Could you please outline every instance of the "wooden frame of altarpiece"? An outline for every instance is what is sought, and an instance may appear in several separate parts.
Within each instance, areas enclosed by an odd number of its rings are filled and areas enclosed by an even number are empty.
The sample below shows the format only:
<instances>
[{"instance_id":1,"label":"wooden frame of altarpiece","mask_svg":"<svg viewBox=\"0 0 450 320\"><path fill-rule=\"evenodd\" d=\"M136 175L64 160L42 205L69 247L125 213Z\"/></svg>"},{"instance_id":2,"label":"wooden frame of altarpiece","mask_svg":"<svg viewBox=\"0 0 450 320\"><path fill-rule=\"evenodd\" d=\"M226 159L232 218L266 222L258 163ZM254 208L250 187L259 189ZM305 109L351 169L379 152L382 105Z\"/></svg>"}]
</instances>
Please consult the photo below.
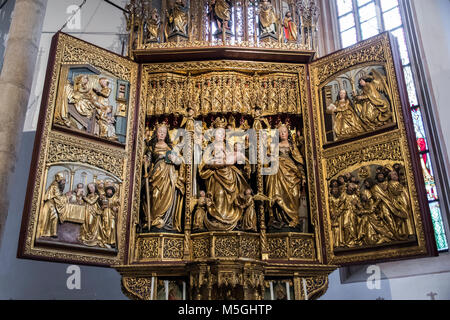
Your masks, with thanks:
<instances>
[{"instance_id":1,"label":"wooden frame of altarpiece","mask_svg":"<svg viewBox=\"0 0 450 320\"><path fill-rule=\"evenodd\" d=\"M222 47L202 49L155 49L135 52L133 61L62 33L56 33L52 42L24 209L18 256L23 258L109 267L114 267L122 274L124 291L133 298L152 299L148 286L152 277L189 279L189 286L216 288L218 283L251 285L264 287L264 280L282 277L293 279L296 300L304 298L302 280L306 280L310 298L326 291L328 273L341 265L437 255L423 180L397 45L389 33L385 33L346 49L313 61L313 52L284 51L268 49ZM136 225L139 214L143 152L149 89L152 77L169 72L186 78L204 72L241 72L247 75L281 73L295 78L298 108L293 112L301 115L304 139L311 233L269 233L259 217L258 233L234 232L216 232L192 233L188 226L183 233L136 233ZM409 202L410 235L403 241L392 241L388 244L341 246L337 240L335 220L331 207L330 182L350 173L361 181L376 173L377 168L391 166L396 163L402 164L404 184ZM75 189L80 182L84 185L104 179L103 192L111 184L116 192L114 198L119 209L115 211L116 237L113 245L99 245L94 238L82 244L73 234L83 228L83 209L77 208L75 190L72 195L75 202L57 218L56 226L63 229L52 235L51 226L39 221L50 217L58 203L45 207L51 190L61 178L65 178L64 192ZM391 120L371 130L339 140L331 132L333 118L326 111L326 106L335 101L333 95L342 88L355 91L358 78L384 73L385 90L390 102ZM113 140L108 135L107 125L102 127L77 116L80 112L89 112L81 97L74 96L74 86L83 82L83 74L87 83L97 80L97 90L111 87L109 99L121 113L116 119L120 128ZM192 168L188 166L186 186L185 226L190 225L191 215L189 201L194 196L192 188ZM190 298L215 298L214 293L204 296L199 289ZM71 94L72 104L67 105L67 94ZM107 79L106 86L101 86L101 79ZM243 298L262 297L244 295ZM101 112L92 116L101 118Z\"/></svg>"}]
</instances>

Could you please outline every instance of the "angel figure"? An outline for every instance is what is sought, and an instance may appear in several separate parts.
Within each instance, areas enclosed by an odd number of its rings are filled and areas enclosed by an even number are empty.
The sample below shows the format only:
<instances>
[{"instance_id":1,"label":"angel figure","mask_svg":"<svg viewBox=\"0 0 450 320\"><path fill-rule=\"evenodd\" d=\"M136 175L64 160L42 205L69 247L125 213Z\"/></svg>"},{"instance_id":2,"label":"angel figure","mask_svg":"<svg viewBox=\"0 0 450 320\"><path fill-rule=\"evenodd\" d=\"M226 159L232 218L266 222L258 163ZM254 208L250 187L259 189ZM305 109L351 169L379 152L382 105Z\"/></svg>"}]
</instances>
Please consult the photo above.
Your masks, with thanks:
<instances>
[{"instance_id":1,"label":"angel figure","mask_svg":"<svg viewBox=\"0 0 450 320\"><path fill-rule=\"evenodd\" d=\"M391 109L391 105L389 101L390 91L386 81L386 77L380 74L376 69L372 69L368 76L360 78L359 83L359 87L362 91L360 95L353 93L356 105L356 108L360 115L361 120L367 129L372 130L392 122L393 116ZM386 98L381 94L383 93L389 98Z\"/></svg>"},{"instance_id":2,"label":"angel figure","mask_svg":"<svg viewBox=\"0 0 450 320\"><path fill-rule=\"evenodd\" d=\"M148 19L146 24L147 30L147 37L146 42L149 43L155 42L159 42L159 33L160 29L161 21L160 17L156 8L154 8L151 13Z\"/></svg>"}]
</instances>

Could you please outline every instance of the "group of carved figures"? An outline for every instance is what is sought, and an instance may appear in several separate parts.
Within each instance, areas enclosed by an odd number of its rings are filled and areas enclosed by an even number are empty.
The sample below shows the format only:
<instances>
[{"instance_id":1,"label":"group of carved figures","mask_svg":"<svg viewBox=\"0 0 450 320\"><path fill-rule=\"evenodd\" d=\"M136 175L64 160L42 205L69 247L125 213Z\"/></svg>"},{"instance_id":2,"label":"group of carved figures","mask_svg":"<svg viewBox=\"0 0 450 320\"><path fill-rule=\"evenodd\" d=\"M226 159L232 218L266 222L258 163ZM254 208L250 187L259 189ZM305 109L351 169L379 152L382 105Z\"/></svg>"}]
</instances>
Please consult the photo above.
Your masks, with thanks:
<instances>
[{"instance_id":1,"label":"group of carved figures","mask_svg":"<svg viewBox=\"0 0 450 320\"><path fill-rule=\"evenodd\" d=\"M115 127L115 116L114 109L109 100L112 91L109 79L104 77L96 78L91 78L86 74L80 74L75 76L73 85L67 83L64 87L64 93L63 98L59 105L55 108L55 123L69 127L78 127L71 122L70 115L69 105L73 105L79 116L89 121L94 120L95 125L92 130L94 134L102 138L114 141L118 140Z\"/></svg>"},{"instance_id":2,"label":"group of carved figures","mask_svg":"<svg viewBox=\"0 0 450 320\"><path fill-rule=\"evenodd\" d=\"M375 179L371 178L367 167L360 169L359 177L365 177L361 185L360 180L350 173L345 174L330 182L329 206L330 210L334 248L347 248L376 245L393 242L406 241L415 234L411 209L411 205L406 183L405 168L400 164L394 164L392 170L383 165L376 168Z\"/></svg>"},{"instance_id":3,"label":"group of carved figures","mask_svg":"<svg viewBox=\"0 0 450 320\"><path fill-rule=\"evenodd\" d=\"M194 166L204 190L199 188L198 197L189 199L192 212L192 231L230 231L235 230L258 231L259 207L265 207L269 217L268 227L278 229L288 228L306 231L307 221L306 205L304 160L286 125L279 124L279 154L272 154L268 145L266 155L272 162L278 162L277 170L265 177L263 194L254 192L250 183L252 176L259 174L255 165L250 164L245 150L240 150L226 138L227 121L221 117L217 117L213 124L213 141L204 148L200 164ZM186 165L178 148L173 146L168 133L168 125L159 123L151 138L146 140L146 149L143 164L144 169L141 202L146 218L144 229L160 231L166 230L182 232L183 203L186 197ZM259 115L255 118L253 126L258 130L268 126L268 121ZM183 122L188 130L194 127L192 116ZM269 139L260 137L261 142L267 143Z\"/></svg>"},{"instance_id":4,"label":"group of carved figures","mask_svg":"<svg viewBox=\"0 0 450 320\"><path fill-rule=\"evenodd\" d=\"M366 77L362 77L359 81L360 94L353 92L353 102L349 97L347 90L340 90L340 91L335 103L328 106L327 113L334 115L333 131L337 140L347 138L371 131L388 124L393 121L393 115L388 88L384 77L375 70L374 70ZM385 97L382 93L386 93Z\"/></svg>"},{"instance_id":5,"label":"group of carved figures","mask_svg":"<svg viewBox=\"0 0 450 320\"><path fill-rule=\"evenodd\" d=\"M184 0L174 0L164 12L165 17L163 26L160 14L156 8L145 8L143 13L139 14L135 13L136 17L142 16L144 28L143 44L161 42L161 28L163 28L164 37L165 41L188 39L190 30L195 26L190 26L189 11L189 4ZM281 22L277 11L269 0L260 0L255 12L258 17L259 37L262 40L267 38L271 38L277 41L281 36L287 42L297 42L298 38L299 28L294 21L291 11L287 11ZM232 21L232 16L233 4L231 0L210 0L207 13L210 21L216 28L215 36L225 37L233 34ZM131 18L127 14L128 28L131 28ZM128 10L133 13L133 6L129 4Z\"/></svg>"},{"instance_id":6,"label":"group of carved figures","mask_svg":"<svg viewBox=\"0 0 450 320\"><path fill-rule=\"evenodd\" d=\"M54 180L44 194L44 201L40 213L36 238L37 239L44 237L58 238L58 225L71 220L71 216L75 214L83 219L78 237L78 241L85 245L93 247L116 247L117 237L117 220L120 207L120 203L117 184L110 181L99 180L88 184L86 188L83 183L78 183L75 190L64 193L66 181L65 177L63 173L56 173Z\"/></svg>"},{"instance_id":7,"label":"group of carved figures","mask_svg":"<svg viewBox=\"0 0 450 320\"><path fill-rule=\"evenodd\" d=\"M157 115L175 113L184 113L187 105L192 106L196 115L214 113L226 113L230 112L248 114L252 112L257 105L265 114L290 113L300 113L298 101L298 91L296 79L291 77L277 77L253 79L249 77L227 76L217 75L194 80L190 84L187 79L166 77L158 79L151 79L147 99L147 115Z\"/></svg>"}]
</instances>

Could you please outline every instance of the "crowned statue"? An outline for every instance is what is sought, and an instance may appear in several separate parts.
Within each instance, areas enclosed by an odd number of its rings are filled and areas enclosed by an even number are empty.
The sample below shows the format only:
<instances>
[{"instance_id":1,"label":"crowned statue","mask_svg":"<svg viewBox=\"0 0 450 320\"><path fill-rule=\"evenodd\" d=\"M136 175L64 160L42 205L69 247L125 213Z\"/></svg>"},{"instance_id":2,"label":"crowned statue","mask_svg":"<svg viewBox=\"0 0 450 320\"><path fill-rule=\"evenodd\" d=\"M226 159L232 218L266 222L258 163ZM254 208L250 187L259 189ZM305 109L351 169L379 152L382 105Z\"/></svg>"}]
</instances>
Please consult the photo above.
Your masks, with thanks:
<instances>
[{"instance_id":1,"label":"crowned statue","mask_svg":"<svg viewBox=\"0 0 450 320\"><path fill-rule=\"evenodd\" d=\"M158 230L164 230L182 232L182 222L181 222L185 189L185 166L182 157L173 145L169 135L168 124L162 123L157 125L152 137L148 144L144 160L144 186L143 190L144 194L143 209L147 217L147 227L149 231L152 227Z\"/></svg>"},{"instance_id":2,"label":"crowned statue","mask_svg":"<svg viewBox=\"0 0 450 320\"><path fill-rule=\"evenodd\" d=\"M245 208L237 202L238 198L250 188L248 183L249 173L249 168L248 161L244 161L245 165L239 165L238 159L242 158L242 154L226 143L226 130L227 122L224 118L218 117L214 122L214 141L206 147L202 161L199 167L199 175L205 184L207 194L211 195L211 199L212 205L208 206L207 211L211 219L205 219L206 228L211 231L231 231L236 228L243 215Z\"/></svg>"}]
</instances>

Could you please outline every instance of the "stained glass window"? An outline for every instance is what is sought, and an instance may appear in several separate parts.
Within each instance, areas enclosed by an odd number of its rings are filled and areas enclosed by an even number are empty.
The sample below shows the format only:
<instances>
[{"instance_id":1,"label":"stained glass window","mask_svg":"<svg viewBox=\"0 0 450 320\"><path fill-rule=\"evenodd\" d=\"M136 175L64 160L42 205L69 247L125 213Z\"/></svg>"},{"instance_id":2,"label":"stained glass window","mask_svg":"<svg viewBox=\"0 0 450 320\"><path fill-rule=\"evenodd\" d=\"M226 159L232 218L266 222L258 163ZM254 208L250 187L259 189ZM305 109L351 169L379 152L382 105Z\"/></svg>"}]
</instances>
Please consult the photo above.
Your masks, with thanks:
<instances>
[{"instance_id":1,"label":"stained glass window","mask_svg":"<svg viewBox=\"0 0 450 320\"><path fill-rule=\"evenodd\" d=\"M442 251L448 249L448 244L445 232L439 204L439 199L436 187L428 143L422 117L421 111L418 106L418 102L405 35L403 26L403 22L400 10L398 0L335 0L336 2L340 39L342 48L348 47L360 41L367 39L384 31L390 31L397 39L399 46L403 68L414 125L416 136L417 145L419 149L420 161L423 172L425 183L436 239L438 250Z\"/></svg>"}]
</instances>

